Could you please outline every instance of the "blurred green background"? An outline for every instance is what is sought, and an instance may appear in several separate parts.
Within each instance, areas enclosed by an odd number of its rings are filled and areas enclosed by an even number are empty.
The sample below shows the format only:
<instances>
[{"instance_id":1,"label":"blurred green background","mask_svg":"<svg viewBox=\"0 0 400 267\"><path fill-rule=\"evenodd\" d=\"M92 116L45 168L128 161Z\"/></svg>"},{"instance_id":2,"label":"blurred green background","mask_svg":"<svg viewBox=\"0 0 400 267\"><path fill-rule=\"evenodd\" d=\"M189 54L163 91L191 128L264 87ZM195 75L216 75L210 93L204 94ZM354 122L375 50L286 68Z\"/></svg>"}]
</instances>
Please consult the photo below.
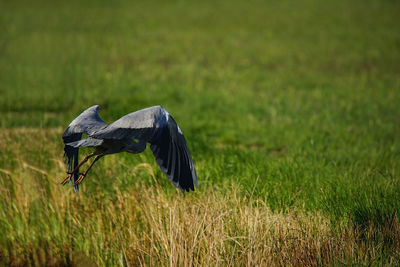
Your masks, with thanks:
<instances>
[{"instance_id":1,"label":"blurred green background","mask_svg":"<svg viewBox=\"0 0 400 267\"><path fill-rule=\"evenodd\" d=\"M65 128L73 118L86 108L95 104L101 105L100 116L108 123L127 113L152 105L162 105L172 114L184 132L197 167L200 189L212 187L222 191L232 182L241 186L244 194L251 194L266 201L275 210L285 210L294 206L323 212L335 219L353 218L361 223L371 220L381 221L398 214L400 191L399 175L400 167L400 34L400 1L322 1L312 0L290 1L8 1L2 0L0 6L0 123L3 130L16 127ZM143 158L132 159L137 163L147 161L157 168L148 152ZM3 153L2 164L7 167L13 159ZM61 139L50 140L61 147Z\"/></svg>"}]
</instances>

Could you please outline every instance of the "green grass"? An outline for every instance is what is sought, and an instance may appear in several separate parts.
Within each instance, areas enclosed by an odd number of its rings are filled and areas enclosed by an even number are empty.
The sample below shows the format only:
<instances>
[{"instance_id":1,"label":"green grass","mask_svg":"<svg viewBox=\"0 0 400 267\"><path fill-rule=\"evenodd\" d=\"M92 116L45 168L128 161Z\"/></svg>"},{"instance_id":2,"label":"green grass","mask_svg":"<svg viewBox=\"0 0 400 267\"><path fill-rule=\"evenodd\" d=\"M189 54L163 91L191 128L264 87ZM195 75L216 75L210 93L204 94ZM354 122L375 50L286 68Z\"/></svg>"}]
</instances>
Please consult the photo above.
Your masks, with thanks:
<instances>
[{"instance_id":1,"label":"green grass","mask_svg":"<svg viewBox=\"0 0 400 267\"><path fill-rule=\"evenodd\" d=\"M10 234L19 229L5 212L19 199L10 193L18 176L28 165L58 175L46 178L51 185L64 179L56 159L62 159L61 130L84 109L95 104L101 104L100 117L110 122L129 112L152 105L162 105L172 114L183 130L194 158L199 178L198 197L212 190L226 196L232 193L232 183L241 196L261 201L274 213L296 211L324 215L332 224L332 228L348 225L355 228L367 229L373 225L382 236L386 225L398 219L400 208L400 32L399 1L272 1L191 1L156 2L152 1L72 1L62 3L47 1L0 1L0 123L1 129L0 178L4 200L0 210L0 227ZM90 198L105 195L113 201L115 194L142 183L150 189L155 185L152 175L140 168L133 172L137 164L148 163L168 197L178 195L158 169L150 151L141 155L115 155L98 163L83 185L83 195ZM387 263L394 257L399 261L399 247L381 253L376 262ZM20 127L40 129L40 142L27 142L30 132L20 131ZM28 188L32 212L41 213L35 207L35 190ZM1 238L4 250L13 244L6 233ZM115 258L114 253L105 246L98 251ZM117 264L114 258L95 262ZM62 188L68 198L73 197L70 189ZM61 217L56 217L48 226L57 225Z\"/></svg>"}]
</instances>

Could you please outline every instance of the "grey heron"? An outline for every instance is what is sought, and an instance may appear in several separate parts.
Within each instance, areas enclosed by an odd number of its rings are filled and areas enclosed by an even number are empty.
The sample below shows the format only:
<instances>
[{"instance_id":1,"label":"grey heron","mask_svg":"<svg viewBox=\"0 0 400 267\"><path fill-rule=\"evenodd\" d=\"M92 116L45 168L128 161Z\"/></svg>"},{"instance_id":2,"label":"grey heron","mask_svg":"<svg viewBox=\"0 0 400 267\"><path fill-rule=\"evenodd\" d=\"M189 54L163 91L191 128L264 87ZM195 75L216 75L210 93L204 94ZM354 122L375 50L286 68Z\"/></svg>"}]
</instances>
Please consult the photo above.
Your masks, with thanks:
<instances>
[{"instance_id":1,"label":"grey heron","mask_svg":"<svg viewBox=\"0 0 400 267\"><path fill-rule=\"evenodd\" d=\"M173 183L177 187L183 192L186 191L194 190L194 185L198 186L196 173L193 161L184 137L181 130L167 110L160 106L154 106L130 113L113 122L108 124L101 119L98 114L99 105L95 105L87 109L72 121L63 134L64 149L67 166L67 177L61 182L64 186L68 181L73 182L74 189L77 193L79 185L97 160L106 155L122 152L127 152L135 154L140 153L144 151L148 142L150 144L150 148L161 170ZM79 147L90 147L95 148L94 152L88 155L79 163L78 156ZM79 174L79 168L92 157L95 157L85 172ZM87 138L81 139L83 134L87 134Z\"/></svg>"}]
</instances>

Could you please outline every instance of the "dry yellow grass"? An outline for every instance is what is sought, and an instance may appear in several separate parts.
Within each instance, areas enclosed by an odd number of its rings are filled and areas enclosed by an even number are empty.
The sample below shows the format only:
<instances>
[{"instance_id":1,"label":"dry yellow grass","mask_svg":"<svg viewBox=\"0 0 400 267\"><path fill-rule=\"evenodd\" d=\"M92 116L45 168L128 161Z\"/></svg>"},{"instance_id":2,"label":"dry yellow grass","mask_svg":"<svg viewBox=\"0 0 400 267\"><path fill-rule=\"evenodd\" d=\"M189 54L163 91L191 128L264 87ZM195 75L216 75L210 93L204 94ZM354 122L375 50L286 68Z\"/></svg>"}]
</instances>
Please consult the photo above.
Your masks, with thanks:
<instances>
[{"instance_id":1,"label":"dry yellow grass","mask_svg":"<svg viewBox=\"0 0 400 267\"><path fill-rule=\"evenodd\" d=\"M24 130L1 132L0 147L12 160L5 161L0 171L0 193L2 197L0 204L0 263L16 266L29 265L39 266L50 265L70 265L173 266L303 266L338 265L353 263L372 264L380 257L385 246L395 252L384 262L388 265L398 263L400 250L399 237L399 223L396 219L379 229L373 225L361 231L350 222L333 226L329 219L318 213L307 213L300 209L282 213L273 213L266 203L242 194L239 186L233 184L225 188L208 188L199 190L192 194L168 193L154 180L153 184L136 183L123 190L115 187L112 195L102 191L74 194L70 188L62 187L59 183L64 174L63 165L60 161L60 145L53 141L61 131L57 129L52 131ZM30 158L29 150L41 150L44 156L37 159ZM151 165L143 164L137 167L131 167L134 174L138 168L146 170L153 176Z\"/></svg>"}]
</instances>

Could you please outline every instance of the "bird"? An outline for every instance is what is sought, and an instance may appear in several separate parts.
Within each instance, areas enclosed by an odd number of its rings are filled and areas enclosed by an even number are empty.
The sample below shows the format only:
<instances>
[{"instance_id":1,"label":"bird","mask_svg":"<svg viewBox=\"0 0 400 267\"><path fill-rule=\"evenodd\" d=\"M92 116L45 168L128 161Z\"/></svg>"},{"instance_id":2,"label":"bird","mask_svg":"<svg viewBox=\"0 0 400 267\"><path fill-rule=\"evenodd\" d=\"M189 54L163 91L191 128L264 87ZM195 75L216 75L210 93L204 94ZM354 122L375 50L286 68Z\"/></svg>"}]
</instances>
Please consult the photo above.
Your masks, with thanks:
<instances>
[{"instance_id":1,"label":"bird","mask_svg":"<svg viewBox=\"0 0 400 267\"><path fill-rule=\"evenodd\" d=\"M161 106L154 106L142 109L128 114L109 124L103 121L98 114L99 104L88 108L84 111L72 121L64 132L62 136L64 144L64 157L66 161L67 177L61 182L62 186L69 182L74 188L75 192L79 193L79 185L87 175L89 171L98 160L106 155L124 152L135 154L143 152L145 150L148 143L157 163L161 170L172 183L183 192L194 191L194 185L198 188L197 176L192 157L189 150L181 129L167 110ZM94 151L85 157L79 163L78 156L80 147L89 147L94 148ZM79 170L92 156L94 159L85 172L80 173ZM81 140L83 134L88 136Z\"/></svg>"}]
</instances>

